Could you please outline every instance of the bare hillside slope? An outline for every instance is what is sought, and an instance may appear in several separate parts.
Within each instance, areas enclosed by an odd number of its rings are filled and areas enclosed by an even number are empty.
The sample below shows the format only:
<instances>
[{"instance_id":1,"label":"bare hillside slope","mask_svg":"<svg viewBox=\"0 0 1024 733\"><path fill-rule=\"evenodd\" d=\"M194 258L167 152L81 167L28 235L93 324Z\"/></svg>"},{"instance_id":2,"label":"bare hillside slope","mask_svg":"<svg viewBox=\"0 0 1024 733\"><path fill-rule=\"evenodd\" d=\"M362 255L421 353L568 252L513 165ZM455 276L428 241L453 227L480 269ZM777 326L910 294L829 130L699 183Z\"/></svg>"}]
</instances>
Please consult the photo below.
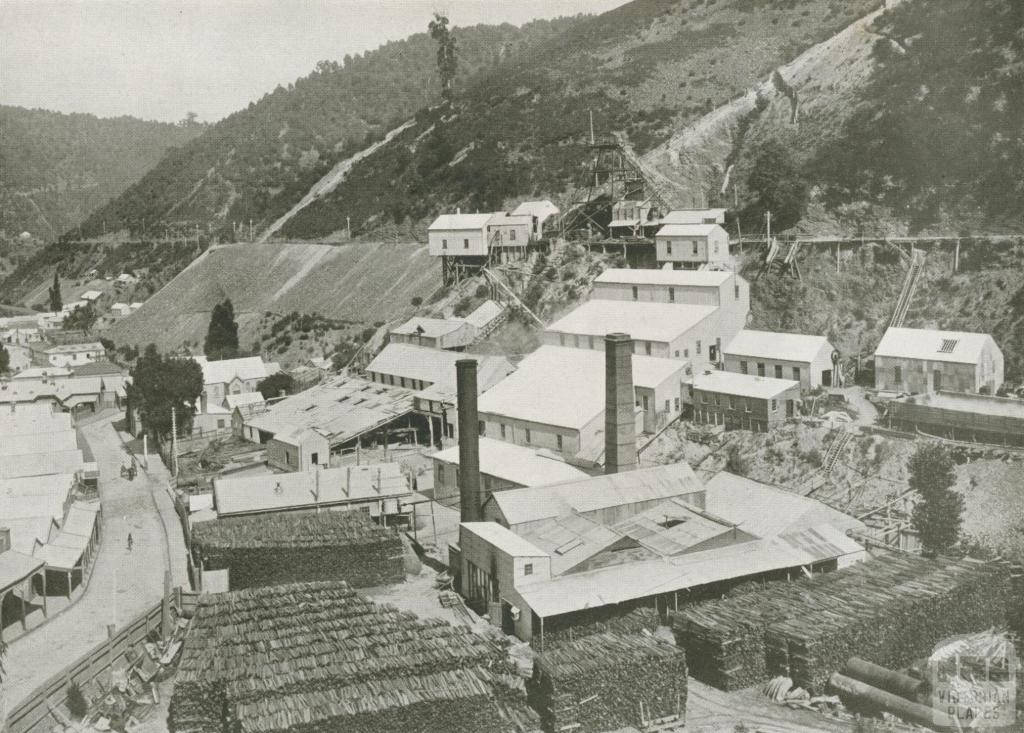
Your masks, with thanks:
<instances>
[{"instance_id":1,"label":"bare hillside slope","mask_svg":"<svg viewBox=\"0 0 1024 733\"><path fill-rule=\"evenodd\" d=\"M337 246L317 244L269 243L220 246L206 252L145 303L138 312L113 326L107 335L119 345L156 343L163 350L202 343L214 305L230 297L240 326L240 342L246 347L257 333L259 320L265 313L286 314L295 311L359 323L393 318L408 308L411 297L426 298L439 284L439 272L423 245L366 243Z\"/></svg>"}]
</instances>

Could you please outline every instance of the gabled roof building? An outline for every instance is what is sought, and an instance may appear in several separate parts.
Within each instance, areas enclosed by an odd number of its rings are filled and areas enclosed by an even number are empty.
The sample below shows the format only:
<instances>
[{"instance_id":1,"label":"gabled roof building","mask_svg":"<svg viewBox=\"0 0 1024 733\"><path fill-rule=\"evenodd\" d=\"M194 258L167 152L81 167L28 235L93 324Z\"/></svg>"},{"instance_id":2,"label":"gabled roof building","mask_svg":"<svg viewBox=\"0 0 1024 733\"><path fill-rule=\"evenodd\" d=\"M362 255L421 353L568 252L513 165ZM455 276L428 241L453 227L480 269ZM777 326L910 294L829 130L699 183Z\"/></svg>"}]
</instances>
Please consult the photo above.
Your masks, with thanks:
<instances>
[{"instance_id":1,"label":"gabled roof building","mask_svg":"<svg viewBox=\"0 0 1024 733\"><path fill-rule=\"evenodd\" d=\"M995 394L1004 381L1004 360L1001 350L989 334L925 329L888 328L875 351L875 387L880 391L903 393L919 393L943 390L950 391Z\"/></svg>"}]
</instances>

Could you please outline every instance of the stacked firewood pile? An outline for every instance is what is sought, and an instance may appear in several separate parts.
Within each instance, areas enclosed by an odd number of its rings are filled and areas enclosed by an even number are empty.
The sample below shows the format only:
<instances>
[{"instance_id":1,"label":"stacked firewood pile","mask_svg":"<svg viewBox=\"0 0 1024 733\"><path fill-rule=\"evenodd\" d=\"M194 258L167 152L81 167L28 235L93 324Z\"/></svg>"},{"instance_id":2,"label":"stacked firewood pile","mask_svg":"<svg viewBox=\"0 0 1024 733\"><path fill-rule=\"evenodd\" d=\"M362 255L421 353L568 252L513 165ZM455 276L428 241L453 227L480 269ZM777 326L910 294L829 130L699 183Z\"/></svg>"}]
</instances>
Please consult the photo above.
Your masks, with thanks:
<instances>
[{"instance_id":1,"label":"stacked firewood pile","mask_svg":"<svg viewBox=\"0 0 1024 733\"><path fill-rule=\"evenodd\" d=\"M624 614L612 615L602 619L596 619L546 631L543 639L544 647L573 641L586 636L607 632L622 634L636 634L646 630L652 632L656 630L661 623L658 611L651 607L638 607ZM539 644L539 636L535 642Z\"/></svg>"},{"instance_id":2,"label":"stacked firewood pile","mask_svg":"<svg viewBox=\"0 0 1024 733\"><path fill-rule=\"evenodd\" d=\"M525 689L502 648L470 630L373 603L339 581L258 588L201 597L185 646L169 711L169 726L172 733L275 732L294 729L397 730L491 730L510 733L536 728L537 718L526 706ZM490 728L477 725L478 710L488 710Z\"/></svg>"},{"instance_id":3,"label":"stacked firewood pile","mask_svg":"<svg viewBox=\"0 0 1024 733\"><path fill-rule=\"evenodd\" d=\"M404 578L403 549L400 537L395 531L380 527L361 511L313 514L283 514L232 518L196 523L192 530L193 552L197 563L205 570L228 569L230 587L235 590L298 581L344 580L354 587L369 587L401 582Z\"/></svg>"},{"instance_id":4,"label":"stacked firewood pile","mask_svg":"<svg viewBox=\"0 0 1024 733\"><path fill-rule=\"evenodd\" d=\"M879 665L900 667L929 652L934 644L952 635L1006 625L1012 606L1009 566L1004 563L946 559L931 560L913 556L887 556L813 578L794 582L780 582L671 613L672 626L681 645L688 649L693 676L724 690L738 689L781 674L809 691L823 691L831 674L855 654Z\"/></svg>"},{"instance_id":5,"label":"stacked firewood pile","mask_svg":"<svg viewBox=\"0 0 1024 733\"><path fill-rule=\"evenodd\" d=\"M627 726L643 727L655 721L681 719L685 714L687 691L686 656L681 648L644 635L606 633L586 636L573 642L560 645L539 654L535 662L533 676L527 684L531 705L540 712L543 729L550 732L564 730L597 731L613 730Z\"/></svg>"}]
</instances>

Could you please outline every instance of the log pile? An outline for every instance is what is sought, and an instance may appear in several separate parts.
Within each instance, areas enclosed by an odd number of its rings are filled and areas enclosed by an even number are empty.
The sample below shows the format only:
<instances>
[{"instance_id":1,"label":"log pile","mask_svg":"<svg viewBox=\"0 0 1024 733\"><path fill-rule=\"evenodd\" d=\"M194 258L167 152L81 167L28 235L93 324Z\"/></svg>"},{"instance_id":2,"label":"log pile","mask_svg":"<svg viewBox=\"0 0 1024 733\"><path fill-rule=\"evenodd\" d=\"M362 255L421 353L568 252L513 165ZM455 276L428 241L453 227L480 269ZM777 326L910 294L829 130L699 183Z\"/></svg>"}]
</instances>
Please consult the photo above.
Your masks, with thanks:
<instances>
[{"instance_id":1,"label":"log pile","mask_svg":"<svg viewBox=\"0 0 1024 733\"><path fill-rule=\"evenodd\" d=\"M466 627L457 627L436 619L426 620L394 608L373 603L338 581L261 588L201 596L185 646L168 715L171 733L277 732L295 729L398 730L491 730L510 733L535 728L537 719L526 706L525 691L503 649ZM487 710L492 727L474 727L479 710ZM431 728L435 721L443 721L444 726Z\"/></svg>"},{"instance_id":2,"label":"log pile","mask_svg":"<svg viewBox=\"0 0 1024 733\"><path fill-rule=\"evenodd\" d=\"M682 718L685 714L687 691L686 656L681 648L638 634L626 635L607 632L588 636L545 651L537 656L532 677L527 684L531 705L540 712L543 729L548 732L564 730L593 731L613 730L627 726L642 727L655 720Z\"/></svg>"},{"instance_id":3,"label":"log pile","mask_svg":"<svg viewBox=\"0 0 1024 733\"><path fill-rule=\"evenodd\" d=\"M722 599L699 604L671 615L673 629L681 645L688 649L693 676L721 689L734 690L780 675L792 678L794 684L814 692L824 691L831 673L841 669L848 658L854 655L887 667L900 667L929 652L934 644L952 635L1005 626L1011 607L1009 568L1005 563L946 559L932 560L911 556L886 556L831 573L794 582L779 582Z\"/></svg>"},{"instance_id":4,"label":"log pile","mask_svg":"<svg viewBox=\"0 0 1024 733\"><path fill-rule=\"evenodd\" d=\"M235 590L300 581L343 580L353 587L370 587L400 582L404 579L401 539L395 531L380 527L361 511L312 514L282 514L231 518L195 523L192 530L193 551L197 562L206 570L229 569L229 585Z\"/></svg>"},{"instance_id":5,"label":"log pile","mask_svg":"<svg viewBox=\"0 0 1024 733\"><path fill-rule=\"evenodd\" d=\"M565 627L546 630L544 637L544 647L572 641L590 635L607 632L619 634L636 634L645 631L654 632L661 623L658 611L651 607L638 607L624 614L620 613L569 625Z\"/></svg>"}]
</instances>

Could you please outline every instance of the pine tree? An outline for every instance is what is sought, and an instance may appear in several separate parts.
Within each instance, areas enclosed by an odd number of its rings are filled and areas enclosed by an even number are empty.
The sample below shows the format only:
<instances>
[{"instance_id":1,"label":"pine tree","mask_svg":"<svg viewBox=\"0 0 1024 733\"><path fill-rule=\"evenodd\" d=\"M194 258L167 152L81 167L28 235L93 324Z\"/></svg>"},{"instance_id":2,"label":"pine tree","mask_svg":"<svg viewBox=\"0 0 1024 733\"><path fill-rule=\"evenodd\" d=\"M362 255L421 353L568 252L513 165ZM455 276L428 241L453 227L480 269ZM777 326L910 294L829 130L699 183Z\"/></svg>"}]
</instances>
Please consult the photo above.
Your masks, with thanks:
<instances>
[{"instance_id":1,"label":"pine tree","mask_svg":"<svg viewBox=\"0 0 1024 733\"><path fill-rule=\"evenodd\" d=\"M49 305L51 313L61 311L63 306L60 283L58 274L55 270L53 278L53 283L49 290Z\"/></svg>"},{"instance_id":2,"label":"pine tree","mask_svg":"<svg viewBox=\"0 0 1024 733\"><path fill-rule=\"evenodd\" d=\"M210 360L215 360L235 358L238 354L238 326L235 320L233 306L229 298L222 303L215 305L212 312L207 334L204 343L204 353Z\"/></svg>"},{"instance_id":3,"label":"pine tree","mask_svg":"<svg viewBox=\"0 0 1024 733\"><path fill-rule=\"evenodd\" d=\"M449 20L445 15L435 12L433 20L429 23L428 27L431 37L438 43L437 60L437 65L441 81L441 91L442 99L446 102L451 102L453 94L453 83L457 69L457 48L455 36L449 29Z\"/></svg>"},{"instance_id":4,"label":"pine tree","mask_svg":"<svg viewBox=\"0 0 1024 733\"><path fill-rule=\"evenodd\" d=\"M909 485L912 490L916 491L920 499L913 509L912 525L918 532L924 554L934 556L949 550L956 544L959 538L964 506L963 497L953 489L955 481L954 463L950 453L941 445L934 442L919 446L908 463Z\"/></svg>"}]
</instances>

